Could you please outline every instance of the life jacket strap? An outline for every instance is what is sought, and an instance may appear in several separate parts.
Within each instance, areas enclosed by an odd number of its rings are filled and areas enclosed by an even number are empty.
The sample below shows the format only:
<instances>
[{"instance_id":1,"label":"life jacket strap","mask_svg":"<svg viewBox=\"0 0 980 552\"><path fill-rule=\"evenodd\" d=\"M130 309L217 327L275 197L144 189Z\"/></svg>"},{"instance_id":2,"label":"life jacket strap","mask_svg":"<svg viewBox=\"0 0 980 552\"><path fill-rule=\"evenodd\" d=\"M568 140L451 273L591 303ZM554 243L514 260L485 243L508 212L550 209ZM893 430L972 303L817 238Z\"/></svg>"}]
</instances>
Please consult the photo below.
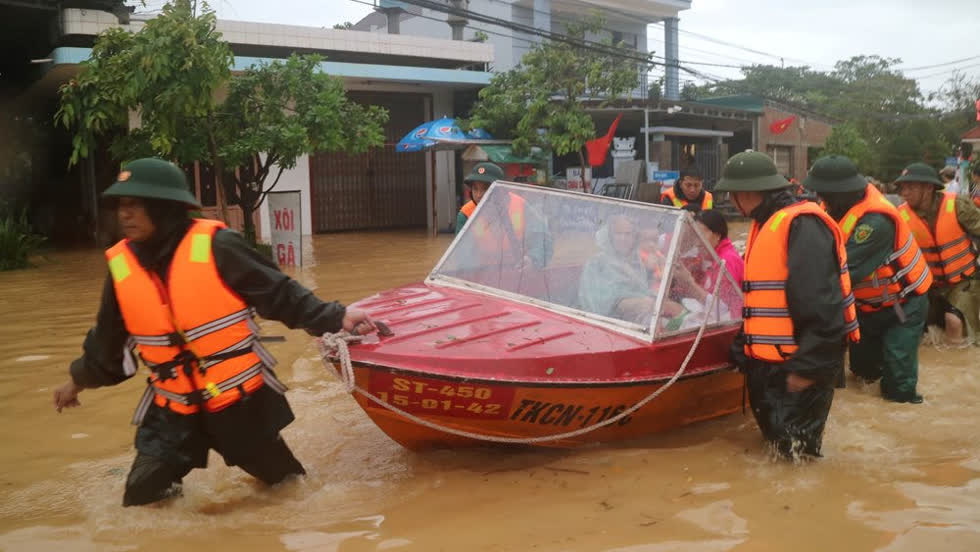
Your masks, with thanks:
<instances>
[{"instance_id":1,"label":"life jacket strap","mask_svg":"<svg viewBox=\"0 0 980 552\"><path fill-rule=\"evenodd\" d=\"M774 308L752 307L743 307L742 312L742 317L745 318L761 317L772 318L780 318L789 317L789 312L787 308Z\"/></svg>"},{"instance_id":2,"label":"life jacket strap","mask_svg":"<svg viewBox=\"0 0 980 552\"><path fill-rule=\"evenodd\" d=\"M776 280L756 280L752 281L748 280L743 280L742 287L743 292L782 290L786 288L786 281Z\"/></svg>"}]
</instances>

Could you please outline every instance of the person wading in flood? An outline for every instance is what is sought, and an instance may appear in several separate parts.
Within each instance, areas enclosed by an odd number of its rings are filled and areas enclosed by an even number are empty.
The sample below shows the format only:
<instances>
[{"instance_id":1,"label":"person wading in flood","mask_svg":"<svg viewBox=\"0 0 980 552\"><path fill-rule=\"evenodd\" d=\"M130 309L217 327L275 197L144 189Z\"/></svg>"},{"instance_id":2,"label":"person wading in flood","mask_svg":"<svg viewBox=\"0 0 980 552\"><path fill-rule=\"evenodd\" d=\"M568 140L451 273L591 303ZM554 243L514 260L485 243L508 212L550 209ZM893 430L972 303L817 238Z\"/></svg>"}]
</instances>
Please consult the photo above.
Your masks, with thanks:
<instances>
[{"instance_id":1,"label":"person wading in flood","mask_svg":"<svg viewBox=\"0 0 980 552\"><path fill-rule=\"evenodd\" d=\"M930 312L928 320L945 328L946 339L951 345L965 347L975 342L980 318L980 285L977 281L977 252L972 240L980 237L980 210L968 199L943 190L943 184L932 167L924 163L912 163L904 169L903 173L895 182L898 192L905 201L898 208L900 215L908 224L932 272L934 282L930 292Z\"/></svg>"},{"instance_id":2,"label":"person wading in flood","mask_svg":"<svg viewBox=\"0 0 980 552\"><path fill-rule=\"evenodd\" d=\"M836 223L814 203L800 200L791 193L789 182L778 173L772 159L762 153L750 151L736 154L726 164L716 191L731 191L732 201L742 214L754 219L745 253L743 327L732 346L733 361L745 372L751 407L764 438L784 457L820 456L823 432L834 394L834 383L841 378L847 339L857 342L859 335L843 239Z\"/></svg>"},{"instance_id":3,"label":"person wading in flood","mask_svg":"<svg viewBox=\"0 0 980 552\"><path fill-rule=\"evenodd\" d=\"M880 381L882 396L889 401L918 404L924 400L916 391L918 376L918 348L928 310L927 294L933 281L928 265L907 224L889 200L861 176L853 162L845 156L831 155L817 160L804 181L805 186L818 194L832 218L838 221L846 243L849 270L852 278L861 332L861 341L850 346L850 370L868 382Z\"/></svg>"},{"instance_id":4,"label":"person wading in flood","mask_svg":"<svg viewBox=\"0 0 980 552\"><path fill-rule=\"evenodd\" d=\"M230 466L237 466L268 485L276 484L290 476L306 473L279 434L295 418L283 394L285 387L271 371L275 361L259 343L252 312L316 335L343 330L365 334L375 328L368 316L335 302L325 303L284 274L221 222L189 218L187 210L201 206L189 191L183 171L164 160L149 158L130 162L103 196L116 202L119 223L126 237L106 252L109 268L96 325L84 340L83 355L70 365L70 380L53 393L56 410L80 405L77 397L82 390L117 384L135 375L137 355L151 369L148 386L132 421L139 426L135 439L137 454L126 482L123 506L148 504L180 493L181 479L193 469L206 467L208 450L214 448Z\"/></svg>"}]
</instances>

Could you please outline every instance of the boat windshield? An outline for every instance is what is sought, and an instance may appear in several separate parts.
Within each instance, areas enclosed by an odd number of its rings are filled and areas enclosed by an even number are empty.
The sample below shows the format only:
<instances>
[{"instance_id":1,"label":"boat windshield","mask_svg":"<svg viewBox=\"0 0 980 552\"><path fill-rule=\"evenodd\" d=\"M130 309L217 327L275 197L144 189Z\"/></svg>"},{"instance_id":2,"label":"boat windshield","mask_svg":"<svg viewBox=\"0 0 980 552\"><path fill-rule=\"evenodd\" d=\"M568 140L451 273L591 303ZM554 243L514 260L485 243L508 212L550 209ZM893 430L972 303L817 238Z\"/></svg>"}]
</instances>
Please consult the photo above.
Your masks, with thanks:
<instances>
[{"instance_id":1,"label":"boat windshield","mask_svg":"<svg viewBox=\"0 0 980 552\"><path fill-rule=\"evenodd\" d=\"M741 319L741 293L688 212L674 208L538 187L498 182L491 187L430 276L430 282L464 286L516 300L523 300L649 339L697 330L707 315L711 326L735 323ZM714 308L708 313L715 281L722 278Z\"/></svg>"}]
</instances>

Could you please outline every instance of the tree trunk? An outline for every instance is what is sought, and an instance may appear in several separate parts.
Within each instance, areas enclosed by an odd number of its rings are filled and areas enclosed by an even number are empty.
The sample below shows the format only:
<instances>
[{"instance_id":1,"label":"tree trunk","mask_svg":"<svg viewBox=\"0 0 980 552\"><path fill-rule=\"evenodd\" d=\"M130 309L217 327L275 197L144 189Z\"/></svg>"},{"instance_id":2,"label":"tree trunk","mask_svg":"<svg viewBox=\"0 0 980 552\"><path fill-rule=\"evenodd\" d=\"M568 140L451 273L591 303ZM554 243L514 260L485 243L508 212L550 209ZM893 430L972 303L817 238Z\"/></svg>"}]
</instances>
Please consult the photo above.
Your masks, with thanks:
<instances>
[{"instance_id":1,"label":"tree trunk","mask_svg":"<svg viewBox=\"0 0 980 552\"><path fill-rule=\"evenodd\" d=\"M586 193L591 193L592 189L591 182L591 170L590 172L591 167L586 163L586 157L583 153L582 148L578 152L582 173L583 191Z\"/></svg>"},{"instance_id":2,"label":"tree trunk","mask_svg":"<svg viewBox=\"0 0 980 552\"><path fill-rule=\"evenodd\" d=\"M208 145L211 157L211 162L214 173L215 182L216 202L219 208L221 220L227 224L229 224L223 179L223 163L218 156L216 141L212 129L208 128Z\"/></svg>"},{"instance_id":3,"label":"tree trunk","mask_svg":"<svg viewBox=\"0 0 980 552\"><path fill-rule=\"evenodd\" d=\"M254 193L251 187L254 183L243 182L239 182L238 192L239 198L239 205L242 211L243 217L243 234L247 241L254 247L257 243L256 227L254 223L253 214L257 207L258 194Z\"/></svg>"}]
</instances>

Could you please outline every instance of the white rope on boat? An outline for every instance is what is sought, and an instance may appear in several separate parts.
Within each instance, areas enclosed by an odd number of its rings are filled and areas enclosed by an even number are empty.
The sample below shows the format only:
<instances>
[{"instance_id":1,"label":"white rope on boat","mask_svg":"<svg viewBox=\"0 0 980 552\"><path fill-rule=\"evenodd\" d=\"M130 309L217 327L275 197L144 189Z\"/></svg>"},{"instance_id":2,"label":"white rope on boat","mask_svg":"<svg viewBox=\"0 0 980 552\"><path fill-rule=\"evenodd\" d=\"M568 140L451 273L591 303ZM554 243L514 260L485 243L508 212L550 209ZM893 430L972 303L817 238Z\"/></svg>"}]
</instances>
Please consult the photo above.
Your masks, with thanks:
<instances>
[{"instance_id":1,"label":"white rope on boat","mask_svg":"<svg viewBox=\"0 0 980 552\"><path fill-rule=\"evenodd\" d=\"M318 341L322 357L326 360L329 356L336 356L340 363L340 378L348 393L355 392L377 404L418 424L431 429L458 436L472 439L499 443L518 444L531 444L573 438L615 423L632 414L656 398L669 388L682 376L698 347L705 331L711 312L715 309L718 298L718 290L723 279L724 261L720 263L718 278L713 289L711 300L697 334L687 355L677 371L665 384L631 407L617 415L589 426L572 431L551 435L532 437L509 437L481 434L449 427L430 421L405 411L384 401L356 385L348 344L362 340L360 335L350 335L345 331L332 334L325 334Z\"/></svg>"}]
</instances>

